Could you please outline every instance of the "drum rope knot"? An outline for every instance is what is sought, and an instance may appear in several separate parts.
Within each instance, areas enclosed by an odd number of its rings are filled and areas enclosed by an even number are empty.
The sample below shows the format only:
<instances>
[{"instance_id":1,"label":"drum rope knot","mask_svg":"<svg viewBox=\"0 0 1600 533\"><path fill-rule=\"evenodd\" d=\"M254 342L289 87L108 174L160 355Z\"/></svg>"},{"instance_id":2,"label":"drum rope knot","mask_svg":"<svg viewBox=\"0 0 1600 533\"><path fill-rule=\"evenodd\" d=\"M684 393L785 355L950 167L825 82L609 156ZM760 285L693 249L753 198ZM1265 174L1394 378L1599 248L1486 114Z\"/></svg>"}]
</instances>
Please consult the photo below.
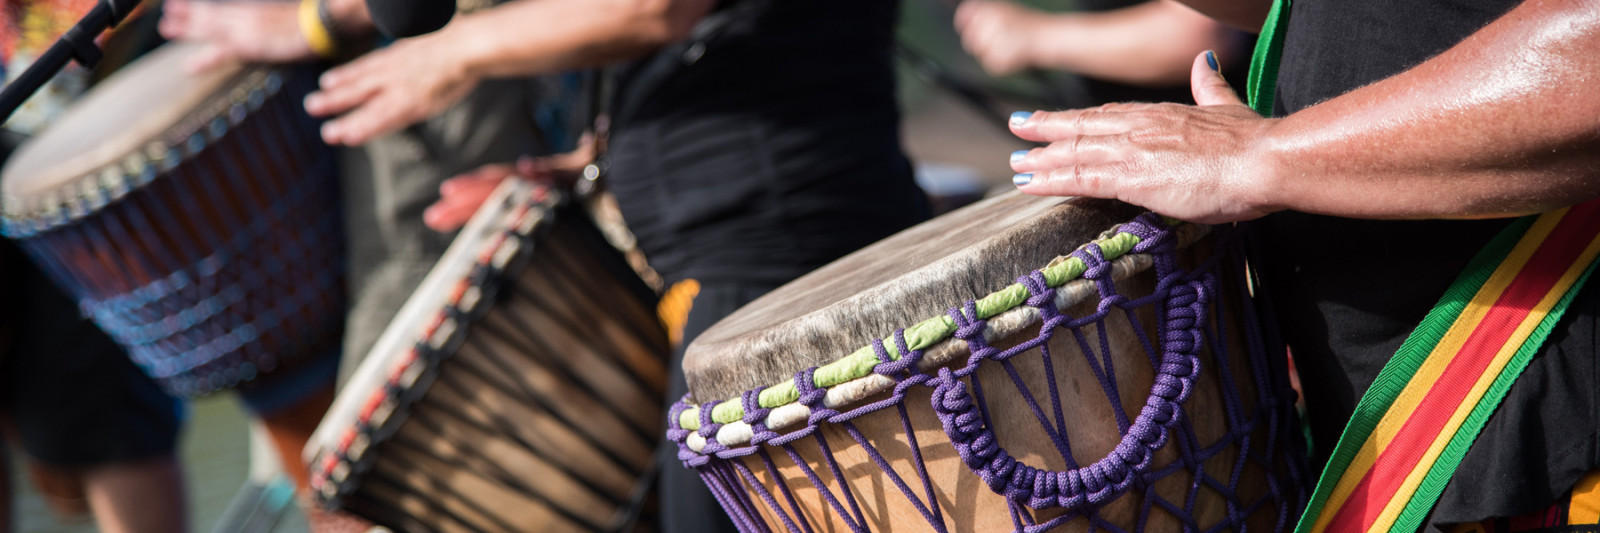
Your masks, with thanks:
<instances>
[{"instance_id":1,"label":"drum rope knot","mask_svg":"<svg viewBox=\"0 0 1600 533\"><path fill-rule=\"evenodd\" d=\"M1110 454L1090 465L1064 471L1045 470L1020 462L1002 448L961 378L948 368L940 368L930 402L963 462L994 491L1033 509L1064 508L1107 504L1130 488L1148 470L1155 452L1167 443L1167 430L1182 417L1181 403L1188 398L1201 368L1198 353L1201 343L1199 325L1204 323L1208 298L1204 280L1178 285L1169 296L1161 364L1145 407ZM962 328L982 324L975 320ZM962 314L952 310L952 318Z\"/></svg>"}]
</instances>

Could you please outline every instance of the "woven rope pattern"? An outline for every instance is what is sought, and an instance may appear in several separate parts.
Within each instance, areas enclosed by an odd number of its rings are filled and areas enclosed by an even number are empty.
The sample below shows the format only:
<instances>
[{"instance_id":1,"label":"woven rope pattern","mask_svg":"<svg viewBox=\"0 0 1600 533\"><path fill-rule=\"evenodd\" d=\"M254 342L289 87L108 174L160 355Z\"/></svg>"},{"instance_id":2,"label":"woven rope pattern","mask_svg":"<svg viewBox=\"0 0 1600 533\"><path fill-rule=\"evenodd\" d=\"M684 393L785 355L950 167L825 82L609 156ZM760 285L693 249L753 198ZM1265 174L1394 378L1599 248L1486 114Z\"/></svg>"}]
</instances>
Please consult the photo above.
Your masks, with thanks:
<instances>
[{"instance_id":1,"label":"woven rope pattern","mask_svg":"<svg viewBox=\"0 0 1600 533\"><path fill-rule=\"evenodd\" d=\"M773 409L761 401L762 391L748 391L739 398L740 423L750 426L749 444L726 444L717 434L730 421L718 420L716 403L694 406L680 400L671 410L668 437L679 444L679 459L699 473L743 532L770 531L762 513L775 517L785 531L814 532L788 484L769 490L744 458L755 456L769 479L783 479L771 454L780 449L798 467L836 515L853 531L867 531L869 522L833 453L821 425L838 425L870 458L935 531L948 531L905 404L909 392L918 387L931 389L931 404L961 461L993 491L1006 497L1014 531L1043 531L1083 518L1092 530L1125 530L1099 516L1098 507L1181 471L1194 476L1185 499L1176 502L1145 490L1136 529L1141 529L1155 507L1179 519L1188 531L1241 530L1254 511L1269 506L1277 511L1276 531L1286 530L1304 502L1303 453L1291 436L1293 393L1272 369L1260 328L1245 327L1249 372L1257 387L1254 409L1246 410L1228 360L1223 328L1207 321L1222 306L1217 277L1222 261L1241 262L1236 239L1224 238L1230 247L1195 273L1178 268L1174 232L1161 218L1146 215L1116 230L1133 244L1115 253L1148 254L1155 260L1156 288L1150 295L1132 296L1117 293L1106 249L1095 243L1071 253L1083 266L1081 277L1095 284L1100 297L1094 313L1071 317L1057 308L1056 283L1042 270L1017 279L1027 293L1023 304L1039 310L1039 335L1004 350L990 345L984 338L985 322L978 301L948 311L954 337L966 342L970 354L965 363L924 371L917 366L924 354L902 330L872 344L875 374L894 381L893 390L878 400L834 410L823 403L828 388L817 385L816 367L795 373L796 401L810 409L805 426L782 434L764 425ZM1120 395L1105 320L1114 314L1125 316L1135 331L1146 331L1136 311L1145 306L1157 309L1156 340L1138 338L1156 376L1144 407L1134 418L1114 408L1121 439L1112 452L1085 465L1072 455L1061 392L1056 389L1056 366L1048 341L1063 334L1076 343L1107 398L1116 406ZM1001 365L1025 403L1004 408L1030 411L1069 468L1054 472L1021 463L1002 448L991 428L991 411L1003 406L989 404L974 372L986 365ZM1215 357L1229 432L1216 442L1201 442L1183 409L1203 365L1198 353L1205 346ZM905 438L917 479L908 479L892 468L873 441L888 437ZM854 423L865 414L891 410L898 413L903 435L868 437ZM1217 523L1199 524L1191 511L1202 486L1228 501L1225 516ZM1253 461L1267 471L1267 493L1246 502L1237 491L1245 465ZM1012 359L1035 352L1043 364L1048 390L1030 391ZM1232 449L1241 457L1228 472L1215 472L1205 469L1206 460ZM800 439L811 439L824 457L823 465L808 463L795 446ZM1155 452L1175 441L1179 458L1156 466ZM1054 518L1036 522L1030 510L1064 509ZM826 483L816 469L825 467L835 483ZM1264 427L1266 439L1252 436ZM1281 477L1275 465L1287 466Z\"/></svg>"},{"instance_id":2,"label":"woven rope pattern","mask_svg":"<svg viewBox=\"0 0 1600 533\"><path fill-rule=\"evenodd\" d=\"M343 237L333 151L316 140L317 122L300 111L298 103L315 79L302 75L280 86L275 75L267 79L273 92L251 91L249 115L238 104L193 135L167 159L184 163L167 169L148 164L138 187L114 197L109 189L102 191L105 204L75 220L40 221L41 228L65 224L21 238L20 244L53 279L77 299L80 308L125 348L134 361L173 395L196 396L241 383L271 370L337 350L343 307Z\"/></svg>"}]
</instances>

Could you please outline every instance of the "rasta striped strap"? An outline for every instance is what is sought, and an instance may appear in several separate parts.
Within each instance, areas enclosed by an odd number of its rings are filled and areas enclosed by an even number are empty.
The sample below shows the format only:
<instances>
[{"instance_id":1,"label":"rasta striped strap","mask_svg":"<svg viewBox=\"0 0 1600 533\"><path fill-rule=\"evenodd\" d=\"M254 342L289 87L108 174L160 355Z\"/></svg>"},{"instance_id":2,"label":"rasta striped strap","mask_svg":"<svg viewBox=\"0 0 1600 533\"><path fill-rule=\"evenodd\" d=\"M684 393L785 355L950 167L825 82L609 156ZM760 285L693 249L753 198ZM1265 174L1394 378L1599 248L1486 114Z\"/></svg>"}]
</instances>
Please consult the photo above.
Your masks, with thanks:
<instances>
[{"instance_id":1,"label":"rasta striped strap","mask_svg":"<svg viewBox=\"0 0 1600 533\"><path fill-rule=\"evenodd\" d=\"M1480 251L1384 368L1357 405L1296 529L1296 533L1412 532L1420 526L1479 432L1592 272L1600 246L1600 199L1516 221Z\"/></svg>"}]
</instances>

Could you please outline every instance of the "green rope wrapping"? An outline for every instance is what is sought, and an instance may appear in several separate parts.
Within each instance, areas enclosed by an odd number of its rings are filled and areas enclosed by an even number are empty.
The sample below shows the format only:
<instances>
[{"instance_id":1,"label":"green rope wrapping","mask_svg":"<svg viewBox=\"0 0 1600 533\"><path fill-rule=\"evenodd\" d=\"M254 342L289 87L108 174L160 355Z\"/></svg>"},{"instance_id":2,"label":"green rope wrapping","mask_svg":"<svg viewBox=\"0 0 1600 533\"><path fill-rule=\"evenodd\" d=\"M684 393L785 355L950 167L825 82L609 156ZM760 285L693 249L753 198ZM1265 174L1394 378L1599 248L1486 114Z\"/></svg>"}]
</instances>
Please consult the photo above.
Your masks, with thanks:
<instances>
[{"instance_id":1,"label":"green rope wrapping","mask_svg":"<svg viewBox=\"0 0 1600 533\"><path fill-rule=\"evenodd\" d=\"M869 344L842 358L817 368L813 374L814 384L820 388L827 388L869 376L879 361L873 346ZM908 346L912 351L927 349L951 337L957 329L951 317L941 315L925 320L903 331ZM1018 282L975 301L979 319L988 319L1023 305L1030 296L1027 288ZM1082 276L1088 266L1080 259L1068 256L1064 259L1057 259L1041 270L1049 287L1056 288ZM761 408L776 408L799 401L799 391L791 379L759 391L758 401ZM1142 240L1131 233L1118 232L1093 242L1099 247L1107 261L1122 257ZM716 423L725 424L742 420L745 414L739 398L724 401L713 407L711 419ZM683 429L692 431L700 429L699 408L689 408L679 415L679 424ZM882 340L891 359L898 361L901 356L891 336ZM1175 219L1165 218L1168 224L1183 224Z\"/></svg>"}]
</instances>

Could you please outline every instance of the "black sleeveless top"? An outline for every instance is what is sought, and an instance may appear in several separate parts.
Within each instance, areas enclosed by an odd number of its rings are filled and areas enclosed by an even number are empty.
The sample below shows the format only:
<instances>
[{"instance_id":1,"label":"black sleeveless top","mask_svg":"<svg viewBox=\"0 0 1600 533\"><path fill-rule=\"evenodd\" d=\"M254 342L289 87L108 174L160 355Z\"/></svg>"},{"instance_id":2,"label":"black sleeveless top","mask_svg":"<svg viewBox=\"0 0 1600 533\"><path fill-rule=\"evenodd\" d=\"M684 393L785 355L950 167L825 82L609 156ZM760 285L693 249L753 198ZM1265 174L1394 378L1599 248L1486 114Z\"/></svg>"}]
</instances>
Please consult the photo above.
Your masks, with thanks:
<instances>
[{"instance_id":1,"label":"black sleeveless top","mask_svg":"<svg viewBox=\"0 0 1600 533\"><path fill-rule=\"evenodd\" d=\"M899 3L892 0L744 0L722 4L695 29L693 37L632 66L622 74L611 137L609 177L623 214L652 265L671 281L687 278L784 282L927 217L926 198L913 182L911 167L901 150L891 47Z\"/></svg>"},{"instance_id":2,"label":"black sleeveless top","mask_svg":"<svg viewBox=\"0 0 1600 533\"><path fill-rule=\"evenodd\" d=\"M1510 221L1369 221L1283 212L1254 223L1262 239L1263 275L1302 376L1318 466L1325 462L1361 394L1473 255ZM1436 525L1531 513L1564 494L1583 473L1600 467L1600 365L1596 365L1596 316L1600 316L1600 298L1592 281L1579 295L1466 455L1429 521ZM1400 72L1444 51L1516 6L1515 0L1295 0L1285 36L1275 113L1283 116Z\"/></svg>"}]
</instances>

